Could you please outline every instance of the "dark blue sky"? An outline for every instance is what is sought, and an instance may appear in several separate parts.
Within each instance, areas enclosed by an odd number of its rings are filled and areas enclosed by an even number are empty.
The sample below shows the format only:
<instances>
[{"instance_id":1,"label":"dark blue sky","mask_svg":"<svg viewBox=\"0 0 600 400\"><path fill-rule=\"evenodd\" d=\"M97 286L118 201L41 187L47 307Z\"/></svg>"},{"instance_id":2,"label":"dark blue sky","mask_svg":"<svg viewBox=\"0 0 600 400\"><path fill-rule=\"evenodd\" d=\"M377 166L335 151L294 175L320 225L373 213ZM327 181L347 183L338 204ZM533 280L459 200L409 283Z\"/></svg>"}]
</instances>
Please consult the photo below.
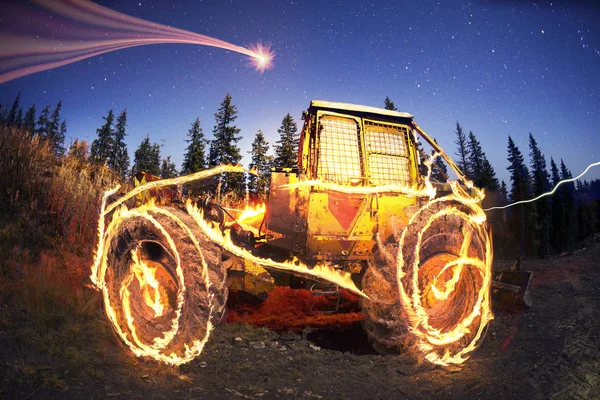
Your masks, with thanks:
<instances>
[{"instance_id":1,"label":"dark blue sky","mask_svg":"<svg viewBox=\"0 0 600 400\"><path fill-rule=\"evenodd\" d=\"M402 111L413 113L417 122L453 156L456 120L478 137L499 178L508 181L506 154L507 138L510 133L528 161L528 133L533 133L547 159L562 158L575 175L600 158L600 8L595 1L433 1L220 1L174 0L170 2L139 0L135 1L105 1L101 4L128 14L246 46L260 41L270 43L276 54L273 68L261 75L247 65L246 56L216 48L180 44L147 46L121 50L22 78L0 85L0 103L9 106L20 90L24 107L36 102L38 113L45 105L63 99L63 115L68 125L68 136L93 141L107 111L128 108L128 142L130 157L146 134L162 145L162 156L170 155L180 168L188 127L199 116L206 136L211 139L215 112L226 93L230 92L239 111L237 123L243 137L239 144L245 156L257 130L261 128L272 145L278 138L277 130L285 113L291 113L301 128L300 115L312 98L380 106L388 95ZM0 30L7 32L13 22L0 19ZM587 177L599 178L598 168Z\"/></svg>"}]
</instances>

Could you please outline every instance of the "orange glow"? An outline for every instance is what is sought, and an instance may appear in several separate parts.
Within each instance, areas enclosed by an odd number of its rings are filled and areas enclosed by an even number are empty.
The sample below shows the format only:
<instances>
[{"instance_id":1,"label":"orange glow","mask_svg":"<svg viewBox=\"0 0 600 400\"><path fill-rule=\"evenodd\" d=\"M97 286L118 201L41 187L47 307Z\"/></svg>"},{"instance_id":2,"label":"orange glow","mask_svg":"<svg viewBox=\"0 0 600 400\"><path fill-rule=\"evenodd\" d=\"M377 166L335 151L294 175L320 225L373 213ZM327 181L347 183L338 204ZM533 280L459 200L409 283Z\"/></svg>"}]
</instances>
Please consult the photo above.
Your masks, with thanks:
<instances>
[{"instance_id":1,"label":"orange glow","mask_svg":"<svg viewBox=\"0 0 600 400\"><path fill-rule=\"evenodd\" d=\"M150 268L145 261L140 261L139 248L131 252L132 262L130 269L132 274L138 281L143 294L144 300L147 306L153 309L155 318L163 315L165 307L164 303L166 300L164 294L161 297L161 292L159 288L159 283L156 277L156 272L158 267Z\"/></svg>"},{"instance_id":2,"label":"orange glow","mask_svg":"<svg viewBox=\"0 0 600 400\"><path fill-rule=\"evenodd\" d=\"M262 203L252 207L248 206L242 211L241 215L237 218L237 222L243 222L248 223L256 220L263 217L265 213L266 209L266 204Z\"/></svg>"}]
</instances>

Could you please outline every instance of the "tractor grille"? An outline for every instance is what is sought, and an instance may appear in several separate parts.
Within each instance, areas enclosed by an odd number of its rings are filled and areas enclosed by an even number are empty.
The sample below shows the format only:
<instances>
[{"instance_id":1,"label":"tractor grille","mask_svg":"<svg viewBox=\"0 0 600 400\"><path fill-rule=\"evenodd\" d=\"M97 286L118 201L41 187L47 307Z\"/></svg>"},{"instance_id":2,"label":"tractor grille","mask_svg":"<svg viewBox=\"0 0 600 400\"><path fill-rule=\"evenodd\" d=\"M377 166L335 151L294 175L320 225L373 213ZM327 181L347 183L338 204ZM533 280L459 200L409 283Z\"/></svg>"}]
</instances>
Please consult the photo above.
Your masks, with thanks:
<instances>
[{"instance_id":1,"label":"tractor grille","mask_svg":"<svg viewBox=\"0 0 600 400\"><path fill-rule=\"evenodd\" d=\"M325 115L320 118L319 144L318 167L317 173L319 178L324 181L328 181L340 183L346 183L352 178L356 178L363 179L361 164L362 157L359 140L360 138L360 131L359 126L355 120L341 117Z\"/></svg>"},{"instance_id":2,"label":"tractor grille","mask_svg":"<svg viewBox=\"0 0 600 400\"><path fill-rule=\"evenodd\" d=\"M392 126L384 124L365 121L365 134L366 150L368 157L368 162L370 173L371 183L378 185L397 184L411 184L408 142L407 138L408 132L406 128Z\"/></svg>"}]
</instances>

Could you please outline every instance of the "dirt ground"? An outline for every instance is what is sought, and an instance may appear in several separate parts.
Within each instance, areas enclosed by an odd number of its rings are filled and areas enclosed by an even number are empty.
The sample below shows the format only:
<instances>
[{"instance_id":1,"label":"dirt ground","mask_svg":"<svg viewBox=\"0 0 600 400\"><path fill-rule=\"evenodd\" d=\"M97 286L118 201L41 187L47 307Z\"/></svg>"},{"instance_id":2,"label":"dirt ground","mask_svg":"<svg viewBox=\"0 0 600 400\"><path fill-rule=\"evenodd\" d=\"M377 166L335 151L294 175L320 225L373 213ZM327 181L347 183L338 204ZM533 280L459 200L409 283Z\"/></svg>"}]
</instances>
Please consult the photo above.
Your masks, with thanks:
<instances>
[{"instance_id":1,"label":"dirt ground","mask_svg":"<svg viewBox=\"0 0 600 400\"><path fill-rule=\"evenodd\" d=\"M462 367L445 369L415 364L406 356L377 356L369 348L356 323L339 329L307 330L302 334L279 334L265 329L233 324L218 326L203 354L189 364L176 368L134 358L116 339L101 310L100 300L92 304L98 310L88 318L72 319L59 316L49 323L37 324L18 304L0 303L0 398L75 398L290 399L379 399L512 398L555 399L600 398L600 243L589 242L585 249L569 256L548 260L526 261L523 267L534 272L533 307L526 310L496 310L484 343Z\"/></svg>"}]
</instances>

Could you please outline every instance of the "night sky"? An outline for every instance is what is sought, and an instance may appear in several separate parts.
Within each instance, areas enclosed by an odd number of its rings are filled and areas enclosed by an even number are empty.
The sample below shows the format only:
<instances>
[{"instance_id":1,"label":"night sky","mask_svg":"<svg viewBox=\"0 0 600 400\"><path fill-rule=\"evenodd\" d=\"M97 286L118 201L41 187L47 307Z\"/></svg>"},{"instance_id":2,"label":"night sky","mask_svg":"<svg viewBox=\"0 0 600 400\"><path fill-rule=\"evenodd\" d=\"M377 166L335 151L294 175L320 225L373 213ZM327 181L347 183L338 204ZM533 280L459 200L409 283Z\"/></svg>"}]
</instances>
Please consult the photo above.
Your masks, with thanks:
<instances>
[{"instance_id":1,"label":"night sky","mask_svg":"<svg viewBox=\"0 0 600 400\"><path fill-rule=\"evenodd\" d=\"M170 155L180 169L189 125L199 116L206 136L212 138L214 114L228 91L239 111L236 123L243 137L239 144L245 156L243 163L248 166L250 145L259 128L272 145L278 138L277 130L284 115L289 112L301 128L301 113L313 98L383 107L383 100L388 95L400 110L414 114L416 122L455 158L455 125L458 120L466 132L472 130L480 141L499 178L509 184L506 158L507 138L510 133L528 161L528 133L532 132L548 161L562 158L575 175L600 158L600 6L594 1L380 1L213 1L183 0L163 1L102 1L106 7L144 19L196 32L247 47L259 41L270 44L276 53L273 68L261 74L248 66L247 58L239 53L198 45L162 44L119 50L48 71L26 76L0 85L0 103L9 107L20 90L23 109L36 102L38 114L45 105L63 100L63 114L68 126L67 144L75 137L92 142L108 110L128 109L128 143L130 158L145 135L162 145L162 157ZM11 32L18 20L8 20L0 9L0 32ZM600 168L595 168L586 178L600 178Z\"/></svg>"}]
</instances>

